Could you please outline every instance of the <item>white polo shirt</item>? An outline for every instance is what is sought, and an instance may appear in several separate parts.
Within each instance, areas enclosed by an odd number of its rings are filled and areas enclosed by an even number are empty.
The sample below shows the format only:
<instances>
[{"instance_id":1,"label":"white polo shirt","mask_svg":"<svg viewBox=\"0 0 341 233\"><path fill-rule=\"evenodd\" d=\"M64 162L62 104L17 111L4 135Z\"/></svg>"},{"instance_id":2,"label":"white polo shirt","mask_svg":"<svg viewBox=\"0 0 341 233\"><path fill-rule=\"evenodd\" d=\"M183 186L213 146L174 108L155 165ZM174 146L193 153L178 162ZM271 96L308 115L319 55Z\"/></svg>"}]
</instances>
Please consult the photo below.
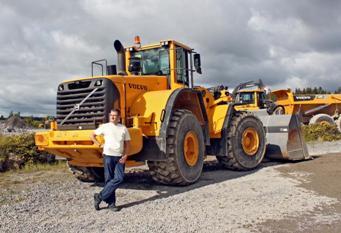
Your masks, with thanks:
<instances>
[{"instance_id":1,"label":"white polo shirt","mask_svg":"<svg viewBox=\"0 0 341 233\"><path fill-rule=\"evenodd\" d=\"M120 124L115 124L110 122L101 125L96 129L94 133L97 135L103 135L104 137L105 142L104 143L103 154L110 156L122 156L122 155L124 148L124 141L129 141L131 140L130 135L127 129L124 125Z\"/></svg>"}]
</instances>

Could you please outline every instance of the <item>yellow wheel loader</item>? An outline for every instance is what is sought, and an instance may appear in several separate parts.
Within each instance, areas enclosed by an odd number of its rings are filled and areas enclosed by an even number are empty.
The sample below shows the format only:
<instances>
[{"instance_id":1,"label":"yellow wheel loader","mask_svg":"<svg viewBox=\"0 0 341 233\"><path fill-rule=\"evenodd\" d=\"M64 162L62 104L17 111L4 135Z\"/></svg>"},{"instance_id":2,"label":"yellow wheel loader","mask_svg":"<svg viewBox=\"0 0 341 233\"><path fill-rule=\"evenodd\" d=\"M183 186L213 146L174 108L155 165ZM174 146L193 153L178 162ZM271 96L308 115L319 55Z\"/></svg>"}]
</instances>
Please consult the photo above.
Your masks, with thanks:
<instances>
[{"instance_id":1,"label":"yellow wheel loader","mask_svg":"<svg viewBox=\"0 0 341 233\"><path fill-rule=\"evenodd\" d=\"M281 89L272 91L269 95L273 100L267 99L263 83L260 79L259 82L250 81L237 86L231 96L231 100L245 104L236 108L239 110L245 109L251 111L266 108L269 114L283 115L284 114L299 114L303 124L323 124L336 125L339 131L341 132L341 94L300 94L298 95L294 93L289 89Z\"/></svg>"},{"instance_id":2,"label":"yellow wheel loader","mask_svg":"<svg viewBox=\"0 0 341 233\"><path fill-rule=\"evenodd\" d=\"M36 145L42 150L66 158L71 170L80 180L99 179L103 176L103 165L102 150L89 139L92 132L101 124L108 122L108 115L111 109L120 108L122 123L126 125L131 136L131 145L127 165L134 166L148 164L152 178L157 182L174 185L186 185L196 182L201 176L205 155L216 155L219 162L227 168L235 170L247 170L256 168L262 160L271 141L266 135L276 134L280 145L276 145L280 150L281 158L292 159L302 159L307 158L304 142L300 141L301 146L294 157L287 156L287 142L289 136L297 136L300 132L296 125L289 125L290 117L286 117L285 125L271 125L269 116L247 112L246 109L238 110L239 103L231 102L228 95L216 95L216 88L207 88L194 86L193 81L194 72L201 74L201 56L191 48L174 40L163 40L157 43L142 46L138 36L133 46L125 47L117 40L113 43L117 54L117 65L108 65L105 59L92 62L92 77L64 81L58 86L57 99L56 121L52 122L50 131L36 132L35 137ZM96 67L102 75L94 75Z\"/></svg>"},{"instance_id":3,"label":"yellow wheel loader","mask_svg":"<svg viewBox=\"0 0 341 233\"><path fill-rule=\"evenodd\" d=\"M266 92L265 87L261 79L258 81L250 81L239 84L228 97L236 104L235 109L239 111L246 111L251 112L255 115L258 116L266 130L267 144L266 156L271 159L276 159L297 160L309 158L303 135L300 131L301 121L301 116L295 113L285 115L278 113L278 109L279 105L277 103L270 99ZM280 115L282 116L275 116Z\"/></svg>"}]
</instances>

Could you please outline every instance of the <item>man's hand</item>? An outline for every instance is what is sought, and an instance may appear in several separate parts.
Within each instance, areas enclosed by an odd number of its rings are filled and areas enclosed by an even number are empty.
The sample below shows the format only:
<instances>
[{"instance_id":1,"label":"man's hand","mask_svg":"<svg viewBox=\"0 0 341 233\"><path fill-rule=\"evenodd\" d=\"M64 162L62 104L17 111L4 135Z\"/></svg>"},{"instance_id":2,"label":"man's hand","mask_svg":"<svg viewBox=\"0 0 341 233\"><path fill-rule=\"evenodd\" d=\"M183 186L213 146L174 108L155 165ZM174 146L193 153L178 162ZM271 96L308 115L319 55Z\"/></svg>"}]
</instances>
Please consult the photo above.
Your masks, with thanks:
<instances>
[{"instance_id":1,"label":"man's hand","mask_svg":"<svg viewBox=\"0 0 341 233\"><path fill-rule=\"evenodd\" d=\"M97 142L94 143L101 148L103 148L103 144L102 144L97 141Z\"/></svg>"},{"instance_id":2,"label":"man's hand","mask_svg":"<svg viewBox=\"0 0 341 233\"><path fill-rule=\"evenodd\" d=\"M124 164L125 164L126 160L127 160L129 148L130 142L128 141L124 141L124 146L123 155L121 159L120 158L119 163Z\"/></svg>"},{"instance_id":3,"label":"man's hand","mask_svg":"<svg viewBox=\"0 0 341 233\"><path fill-rule=\"evenodd\" d=\"M119 161L119 163L124 164L125 164L126 161L128 156L126 153L123 157L122 155L122 157Z\"/></svg>"},{"instance_id":4,"label":"man's hand","mask_svg":"<svg viewBox=\"0 0 341 233\"><path fill-rule=\"evenodd\" d=\"M96 134L94 133L92 133L90 137L93 142L93 143L101 148L103 147L103 143L102 145L96 138Z\"/></svg>"}]
</instances>

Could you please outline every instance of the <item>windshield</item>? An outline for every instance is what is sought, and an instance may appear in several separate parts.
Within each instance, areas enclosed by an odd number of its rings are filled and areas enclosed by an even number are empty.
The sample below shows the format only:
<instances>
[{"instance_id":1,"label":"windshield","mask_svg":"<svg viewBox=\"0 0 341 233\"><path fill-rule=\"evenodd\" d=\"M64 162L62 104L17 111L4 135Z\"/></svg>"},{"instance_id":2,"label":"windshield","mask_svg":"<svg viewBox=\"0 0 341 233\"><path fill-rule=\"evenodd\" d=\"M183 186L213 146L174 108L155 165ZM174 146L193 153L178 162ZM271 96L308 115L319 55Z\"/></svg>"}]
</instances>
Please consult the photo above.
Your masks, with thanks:
<instances>
[{"instance_id":1,"label":"windshield","mask_svg":"<svg viewBox=\"0 0 341 233\"><path fill-rule=\"evenodd\" d=\"M238 101L241 103L245 103L250 104L254 102L253 97L253 93L251 92L240 92L238 97Z\"/></svg>"},{"instance_id":2,"label":"windshield","mask_svg":"<svg viewBox=\"0 0 341 233\"><path fill-rule=\"evenodd\" d=\"M158 48L152 49L133 52L131 52L131 61L136 60L140 60L141 68L141 74L144 75L168 75L170 70L169 65L169 55L168 48L165 48L161 47L163 48Z\"/></svg>"}]
</instances>

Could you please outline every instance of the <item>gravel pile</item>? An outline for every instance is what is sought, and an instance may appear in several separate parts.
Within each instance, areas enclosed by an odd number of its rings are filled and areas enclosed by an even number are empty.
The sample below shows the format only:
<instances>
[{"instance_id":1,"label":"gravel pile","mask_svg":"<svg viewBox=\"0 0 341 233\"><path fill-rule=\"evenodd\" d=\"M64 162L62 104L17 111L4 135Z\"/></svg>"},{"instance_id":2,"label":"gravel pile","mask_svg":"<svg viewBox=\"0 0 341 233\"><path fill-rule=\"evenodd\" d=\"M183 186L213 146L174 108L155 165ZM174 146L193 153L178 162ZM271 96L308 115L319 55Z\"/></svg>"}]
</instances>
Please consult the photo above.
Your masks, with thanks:
<instances>
[{"instance_id":1,"label":"gravel pile","mask_svg":"<svg viewBox=\"0 0 341 233\"><path fill-rule=\"evenodd\" d=\"M203 175L198 183L187 187L174 187L160 186L153 183L145 171L132 171L127 174L126 182L118 191L118 205L122 207L120 212L111 212L102 205L103 209L96 212L93 207L93 193L101 191L101 187L90 183L81 183L65 172L53 176L49 175L37 182L27 185L27 189L19 193L4 195L0 195L0 232L164 232L258 232L257 226L269 220L278 220L289 216L293 217L308 213L316 214L316 222L328 219L332 222L341 220L341 216L324 214L318 211L326 207L331 206L338 202L337 199L319 195L299 186L305 179L294 179L282 176L276 168L287 165L269 163L263 164L260 169L250 172L234 172L221 169L216 163L212 162L205 166ZM297 177L304 177L305 174L297 174Z\"/></svg>"},{"instance_id":2,"label":"gravel pile","mask_svg":"<svg viewBox=\"0 0 341 233\"><path fill-rule=\"evenodd\" d=\"M30 132L34 132L38 130L30 127L27 127L26 125L18 127L11 125L10 125L5 122L0 122L0 134L7 135L20 134Z\"/></svg>"}]
</instances>

